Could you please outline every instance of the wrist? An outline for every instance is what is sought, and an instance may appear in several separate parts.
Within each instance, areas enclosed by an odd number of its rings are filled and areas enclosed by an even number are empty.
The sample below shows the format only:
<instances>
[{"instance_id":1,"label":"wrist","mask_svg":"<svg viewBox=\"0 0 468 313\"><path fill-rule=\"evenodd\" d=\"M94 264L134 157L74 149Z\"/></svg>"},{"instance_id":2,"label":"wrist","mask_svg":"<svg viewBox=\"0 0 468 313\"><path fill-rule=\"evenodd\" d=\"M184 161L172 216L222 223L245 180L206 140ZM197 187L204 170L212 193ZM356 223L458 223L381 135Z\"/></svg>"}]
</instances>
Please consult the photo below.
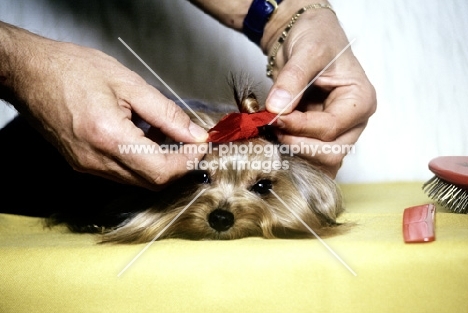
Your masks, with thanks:
<instances>
[{"instance_id":1,"label":"wrist","mask_svg":"<svg viewBox=\"0 0 468 313\"><path fill-rule=\"evenodd\" d=\"M243 32L246 37L251 41L258 45L259 45L262 38L265 27L268 22L276 12L282 0L253 0L253 1L243 22Z\"/></svg>"},{"instance_id":2,"label":"wrist","mask_svg":"<svg viewBox=\"0 0 468 313\"><path fill-rule=\"evenodd\" d=\"M210 0L191 0L189 1L202 10L216 19L221 23L226 26L234 29L238 31L241 31L243 27L243 22L251 4L253 0L232 0L228 1Z\"/></svg>"},{"instance_id":3,"label":"wrist","mask_svg":"<svg viewBox=\"0 0 468 313\"><path fill-rule=\"evenodd\" d=\"M21 28L1 22L0 23L0 42L2 43L0 47L0 98L10 102L18 111L26 113L28 110L26 104L30 102L34 95L38 90L32 92L34 83L42 80L36 75L44 71L42 59L39 55L42 51L41 47L46 39Z\"/></svg>"},{"instance_id":4,"label":"wrist","mask_svg":"<svg viewBox=\"0 0 468 313\"><path fill-rule=\"evenodd\" d=\"M17 91L21 90L24 80L31 75L27 74L30 61L33 57L30 52L31 50L28 45L33 44L33 38L35 35L24 30L8 24L0 22L0 41L2 44L0 47L0 81L1 89L0 97L14 104L16 103Z\"/></svg>"},{"instance_id":5,"label":"wrist","mask_svg":"<svg viewBox=\"0 0 468 313\"><path fill-rule=\"evenodd\" d=\"M4 88L8 88L13 84L14 64L18 62L16 61L17 55L13 52L18 49L15 46L16 29L12 26L4 23L0 21L0 42L2 43L0 46L0 85Z\"/></svg>"},{"instance_id":6,"label":"wrist","mask_svg":"<svg viewBox=\"0 0 468 313\"><path fill-rule=\"evenodd\" d=\"M21 99L16 90L22 90L20 82L24 80L25 75L21 74L25 66L23 65L21 60L26 59L23 55L27 53L28 50L21 46L20 39L22 30L14 26L1 22L0 23L0 99L4 100L14 106L17 111L21 112L25 111L25 101Z\"/></svg>"},{"instance_id":7,"label":"wrist","mask_svg":"<svg viewBox=\"0 0 468 313\"><path fill-rule=\"evenodd\" d=\"M266 25L264 30L264 34L260 43L260 47L265 55L269 55L273 46L278 40L285 28L288 24L293 16L302 8L315 3L319 3L325 5L330 5L328 1L324 0L283 0L283 2L279 5L276 13L271 18ZM309 10L303 14L307 14L309 16L317 15L318 14L323 14L317 10ZM328 12L324 14L328 14L332 12Z\"/></svg>"}]
</instances>

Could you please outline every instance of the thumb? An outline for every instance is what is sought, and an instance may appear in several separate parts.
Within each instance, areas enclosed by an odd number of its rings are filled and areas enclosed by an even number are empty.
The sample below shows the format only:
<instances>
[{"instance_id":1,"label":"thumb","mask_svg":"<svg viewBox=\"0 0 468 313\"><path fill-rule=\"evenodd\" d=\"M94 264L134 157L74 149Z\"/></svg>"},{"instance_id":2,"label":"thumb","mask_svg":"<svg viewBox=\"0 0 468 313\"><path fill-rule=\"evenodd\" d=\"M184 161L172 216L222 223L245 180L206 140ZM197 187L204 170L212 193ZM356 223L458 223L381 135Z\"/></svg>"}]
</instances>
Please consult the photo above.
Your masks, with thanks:
<instances>
[{"instance_id":1,"label":"thumb","mask_svg":"<svg viewBox=\"0 0 468 313\"><path fill-rule=\"evenodd\" d=\"M307 86L317 74L321 71L320 62L312 62L312 58L309 56L301 56L301 54L297 54L291 58L278 73L275 81L266 99L266 107L268 111L275 113L289 113L293 111L298 104Z\"/></svg>"}]
</instances>

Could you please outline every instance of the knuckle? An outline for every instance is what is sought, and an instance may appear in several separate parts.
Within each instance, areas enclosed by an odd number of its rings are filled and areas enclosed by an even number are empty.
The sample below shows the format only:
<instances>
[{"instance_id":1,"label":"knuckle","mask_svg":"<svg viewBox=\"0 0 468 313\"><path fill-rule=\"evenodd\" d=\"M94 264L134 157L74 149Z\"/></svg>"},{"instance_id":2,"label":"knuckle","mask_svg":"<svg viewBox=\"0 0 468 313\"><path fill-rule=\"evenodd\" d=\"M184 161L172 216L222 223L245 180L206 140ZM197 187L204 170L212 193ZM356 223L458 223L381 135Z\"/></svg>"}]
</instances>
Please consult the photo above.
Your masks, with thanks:
<instances>
[{"instance_id":1,"label":"knuckle","mask_svg":"<svg viewBox=\"0 0 468 313\"><path fill-rule=\"evenodd\" d=\"M345 155L344 154L340 154L332 153L333 154L328 154L326 158L324 159L323 163L328 167L335 167L341 165L343 159Z\"/></svg>"},{"instance_id":2,"label":"knuckle","mask_svg":"<svg viewBox=\"0 0 468 313\"><path fill-rule=\"evenodd\" d=\"M128 84L135 86L146 86L147 84L146 82L140 75L133 71L129 70L128 71L125 67L125 83Z\"/></svg>"},{"instance_id":3,"label":"knuckle","mask_svg":"<svg viewBox=\"0 0 468 313\"><path fill-rule=\"evenodd\" d=\"M321 133L319 137L322 141L327 142L331 142L335 140L337 140L336 139L340 133L340 132L339 128L335 127L331 127L327 129L326 129Z\"/></svg>"},{"instance_id":4,"label":"knuckle","mask_svg":"<svg viewBox=\"0 0 468 313\"><path fill-rule=\"evenodd\" d=\"M160 186L165 185L170 182L170 176L165 173L159 172L160 173L156 173L156 175L151 179L151 183L154 185Z\"/></svg>"},{"instance_id":5,"label":"knuckle","mask_svg":"<svg viewBox=\"0 0 468 313\"><path fill-rule=\"evenodd\" d=\"M74 171L76 171L82 173L90 173L95 171L98 170L98 167L92 158L90 158L88 153L76 153L72 158L68 158L68 162Z\"/></svg>"},{"instance_id":6,"label":"knuckle","mask_svg":"<svg viewBox=\"0 0 468 313\"><path fill-rule=\"evenodd\" d=\"M188 126L189 122L189 118L184 112L181 108L171 102L167 102L164 106L165 107L164 114L164 119L168 125L179 125Z\"/></svg>"},{"instance_id":7,"label":"knuckle","mask_svg":"<svg viewBox=\"0 0 468 313\"><path fill-rule=\"evenodd\" d=\"M317 129L316 134L318 139L319 139L324 142L331 142L336 140L336 139L341 133L345 128L338 125L339 120L332 114L333 115L329 117L328 126Z\"/></svg>"},{"instance_id":8,"label":"knuckle","mask_svg":"<svg viewBox=\"0 0 468 313\"><path fill-rule=\"evenodd\" d=\"M363 89L362 93L364 97L364 101L367 105L367 109L366 113L367 117L371 116L376 112L377 108L377 97L375 88L369 81L368 83L365 87L364 85L364 91Z\"/></svg>"},{"instance_id":9,"label":"knuckle","mask_svg":"<svg viewBox=\"0 0 468 313\"><path fill-rule=\"evenodd\" d=\"M370 110L369 112L371 116L372 115L376 112L377 108L377 98L375 89L372 85L371 87L370 101L371 105Z\"/></svg>"},{"instance_id":10,"label":"knuckle","mask_svg":"<svg viewBox=\"0 0 468 313\"><path fill-rule=\"evenodd\" d=\"M92 121L86 121L82 123L76 123L73 130L75 139L76 141L68 154L68 162L72 167L75 170L79 172L92 172L101 170L105 167L104 156L114 152L117 146L117 140L122 137L119 132L119 128L112 124L105 118L97 118Z\"/></svg>"},{"instance_id":11,"label":"knuckle","mask_svg":"<svg viewBox=\"0 0 468 313\"><path fill-rule=\"evenodd\" d=\"M187 172L186 167L187 163L187 158L180 155L165 155L162 159L158 160L157 164L158 164L155 168L156 170L151 172L151 175L147 176L150 183L157 186L163 186L168 184L184 175Z\"/></svg>"},{"instance_id":12,"label":"knuckle","mask_svg":"<svg viewBox=\"0 0 468 313\"><path fill-rule=\"evenodd\" d=\"M111 122L106 118L96 118L86 129L86 137L89 143L98 149L108 151L111 146L113 146L117 139L120 135L119 128L115 124Z\"/></svg>"},{"instance_id":13,"label":"knuckle","mask_svg":"<svg viewBox=\"0 0 468 313\"><path fill-rule=\"evenodd\" d=\"M282 74L281 74L283 78L286 82L301 82L300 86L301 85L308 82L309 78L309 76L307 68L306 68L300 64L294 63L293 63L289 65L288 69L283 70Z\"/></svg>"}]
</instances>

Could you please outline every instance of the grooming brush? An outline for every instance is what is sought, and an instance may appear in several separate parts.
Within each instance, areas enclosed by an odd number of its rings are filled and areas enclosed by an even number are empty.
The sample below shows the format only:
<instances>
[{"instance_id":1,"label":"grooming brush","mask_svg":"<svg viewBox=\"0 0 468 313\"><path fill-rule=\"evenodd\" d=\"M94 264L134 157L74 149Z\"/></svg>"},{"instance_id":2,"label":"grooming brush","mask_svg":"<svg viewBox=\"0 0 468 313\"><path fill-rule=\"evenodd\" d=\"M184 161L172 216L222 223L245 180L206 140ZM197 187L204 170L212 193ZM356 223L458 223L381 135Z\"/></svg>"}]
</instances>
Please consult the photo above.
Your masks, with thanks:
<instances>
[{"instance_id":1,"label":"grooming brush","mask_svg":"<svg viewBox=\"0 0 468 313\"><path fill-rule=\"evenodd\" d=\"M468 213L468 156L441 156L430 161L429 166L430 171L436 175L425 183L422 188L428 196L442 206L448 208L451 212L458 213Z\"/></svg>"}]
</instances>

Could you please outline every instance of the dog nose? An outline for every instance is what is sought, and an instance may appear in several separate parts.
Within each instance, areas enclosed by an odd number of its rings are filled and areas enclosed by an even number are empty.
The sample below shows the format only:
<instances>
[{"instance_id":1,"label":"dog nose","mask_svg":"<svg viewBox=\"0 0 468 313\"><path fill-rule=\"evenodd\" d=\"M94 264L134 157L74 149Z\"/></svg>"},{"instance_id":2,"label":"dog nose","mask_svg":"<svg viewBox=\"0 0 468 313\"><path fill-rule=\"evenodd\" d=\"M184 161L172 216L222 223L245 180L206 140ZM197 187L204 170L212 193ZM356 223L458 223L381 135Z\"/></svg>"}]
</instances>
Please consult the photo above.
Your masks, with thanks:
<instances>
[{"instance_id":1,"label":"dog nose","mask_svg":"<svg viewBox=\"0 0 468 313\"><path fill-rule=\"evenodd\" d=\"M234 216L231 212L221 209L216 209L210 213L208 218L209 224L212 228L219 232L226 231L230 228L231 228L234 223Z\"/></svg>"}]
</instances>

